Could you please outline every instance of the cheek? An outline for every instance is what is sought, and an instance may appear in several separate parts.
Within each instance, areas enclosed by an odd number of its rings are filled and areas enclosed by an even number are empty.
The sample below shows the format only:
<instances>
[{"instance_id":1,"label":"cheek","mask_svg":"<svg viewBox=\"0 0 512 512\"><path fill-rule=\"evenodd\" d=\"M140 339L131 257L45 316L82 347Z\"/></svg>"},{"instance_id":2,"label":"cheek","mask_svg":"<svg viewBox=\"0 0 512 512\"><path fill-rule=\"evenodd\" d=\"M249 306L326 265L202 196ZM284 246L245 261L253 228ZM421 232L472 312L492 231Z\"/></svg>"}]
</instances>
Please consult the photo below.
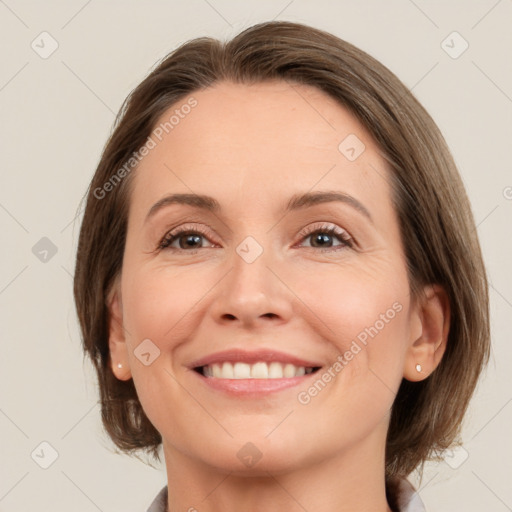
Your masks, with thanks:
<instances>
[{"instance_id":1,"label":"cheek","mask_svg":"<svg viewBox=\"0 0 512 512\"><path fill-rule=\"evenodd\" d=\"M314 336L333 350L332 365L317 376L327 384L314 382L311 387L302 389L299 398L301 418L306 425L311 416L320 416L330 419L315 427L315 435L331 439L330 449L335 450L356 442L378 428L384 428L403 375L403 364L408 321L408 284L400 272L375 272L362 269L340 269L320 272L303 280L296 292L311 309L310 318L317 317L322 320L315 322Z\"/></svg>"},{"instance_id":2,"label":"cheek","mask_svg":"<svg viewBox=\"0 0 512 512\"><path fill-rule=\"evenodd\" d=\"M213 285L215 281L207 270L198 268L197 271L162 266L157 268L132 270L127 269L126 274L129 278L124 282L123 295L123 309L125 316L125 325L130 337L133 348L145 338L149 338L164 351L173 340L179 340L184 332L185 327L190 328L188 317L193 314L194 310L200 307L201 300Z\"/></svg>"},{"instance_id":3,"label":"cheek","mask_svg":"<svg viewBox=\"0 0 512 512\"><path fill-rule=\"evenodd\" d=\"M300 280L296 280L295 292L306 306L302 311L310 317L310 322L318 330L319 338L325 340L341 354L347 353L353 370L359 372L362 367L370 367L385 374L400 372L408 334L408 320L409 286L405 269L395 263L382 261L374 265L333 265L317 266L315 272L304 272Z\"/></svg>"},{"instance_id":4,"label":"cheek","mask_svg":"<svg viewBox=\"0 0 512 512\"><path fill-rule=\"evenodd\" d=\"M179 436L179 422L171 421L175 416L177 410L186 411L195 404L190 404L176 378L179 361L176 361L176 350L183 344L192 339L199 323L195 309L200 308L201 300L212 286L208 284L213 279L200 270L196 272L169 266L145 266L140 264L131 266L127 265L123 268L122 293L124 322L132 375L139 399L146 414L159 431L164 431L171 437ZM141 352L142 342L149 339L158 349L150 348L150 364L145 365L138 356ZM168 408L162 404L169 404Z\"/></svg>"}]
</instances>

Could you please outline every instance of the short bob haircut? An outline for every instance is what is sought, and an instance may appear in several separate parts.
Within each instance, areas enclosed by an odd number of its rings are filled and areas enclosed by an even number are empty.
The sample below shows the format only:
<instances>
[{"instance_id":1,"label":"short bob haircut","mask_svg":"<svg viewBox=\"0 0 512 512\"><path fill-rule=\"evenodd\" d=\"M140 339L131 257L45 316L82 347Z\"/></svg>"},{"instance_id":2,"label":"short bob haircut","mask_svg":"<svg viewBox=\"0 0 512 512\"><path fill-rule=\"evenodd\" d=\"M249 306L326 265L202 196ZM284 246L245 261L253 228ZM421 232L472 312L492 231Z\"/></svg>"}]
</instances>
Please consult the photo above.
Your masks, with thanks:
<instances>
[{"instance_id":1,"label":"short bob haircut","mask_svg":"<svg viewBox=\"0 0 512 512\"><path fill-rule=\"evenodd\" d=\"M428 460L440 460L443 451L459 443L462 421L481 372L488 361L490 348L488 284L471 207L455 164L442 135L431 117L399 79L381 63L352 45L328 33L305 25L288 22L266 22L248 28L226 43L208 37L191 40L167 55L132 92L122 106L87 193L85 210L79 238L74 281L74 296L86 354L91 358L98 375L103 426L115 445L127 454L141 449L160 461L158 450L163 439L143 411L132 379L125 381L117 380L110 367L108 302L113 285L121 270L125 244L131 179L136 167L106 193L97 193L146 142L160 117L171 107L191 94L221 81L246 84L276 81L313 86L336 100L361 122L374 139L391 172L392 199L399 219L401 238L407 261L411 298L418 299L424 285L439 284L447 291L451 309L450 328L446 350L440 364L428 378L418 382L402 381L393 404L386 444L385 474L387 483L408 475Z\"/></svg>"}]
</instances>

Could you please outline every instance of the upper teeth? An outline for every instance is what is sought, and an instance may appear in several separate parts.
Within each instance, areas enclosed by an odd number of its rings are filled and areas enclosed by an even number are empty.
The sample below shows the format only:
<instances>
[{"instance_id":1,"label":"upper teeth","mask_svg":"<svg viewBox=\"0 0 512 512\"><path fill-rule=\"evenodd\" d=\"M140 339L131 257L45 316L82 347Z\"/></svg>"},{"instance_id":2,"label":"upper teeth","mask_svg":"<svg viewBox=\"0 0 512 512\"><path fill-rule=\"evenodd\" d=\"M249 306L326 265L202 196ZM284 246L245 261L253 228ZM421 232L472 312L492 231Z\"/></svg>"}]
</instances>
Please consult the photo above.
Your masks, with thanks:
<instances>
[{"instance_id":1,"label":"upper teeth","mask_svg":"<svg viewBox=\"0 0 512 512\"><path fill-rule=\"evenodd\" d=\"M313 372L313 368L301 366L297 366L288 363L286 364L275 362L268 363L264 362L258 362L254 364L250 364L239 362L233 363L225 362L223 363L210 365L202 367L205 377L211 377L229 379L247 379L288 378L298 376L302 376Z\"/></svg>"}]
</instances>

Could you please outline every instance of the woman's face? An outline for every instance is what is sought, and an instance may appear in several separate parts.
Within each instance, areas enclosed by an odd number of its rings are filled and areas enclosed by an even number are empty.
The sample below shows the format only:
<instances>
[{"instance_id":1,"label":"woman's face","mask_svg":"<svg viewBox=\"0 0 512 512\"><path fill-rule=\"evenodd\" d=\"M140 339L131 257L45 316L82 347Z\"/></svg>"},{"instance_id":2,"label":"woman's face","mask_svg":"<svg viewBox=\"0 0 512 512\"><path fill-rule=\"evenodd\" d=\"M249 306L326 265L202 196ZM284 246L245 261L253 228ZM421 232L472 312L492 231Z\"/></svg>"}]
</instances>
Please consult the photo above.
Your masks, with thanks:
<instances>
[{"instance_id":1,"label":"woman's face","mask_svg":"<svg viewBox=\"0 0 512 512\"><path fill-rule=\"evenodd\" d=\"M129 370L117 376L124 379L132 377L146 415L163 437L165 453L186 456L213 467L246 472L282 471L364 449L383 458L390 409L404 373L407 348L420 333L420 324L412 303L397 216L392 204L389 171L375 144L360 123L342 107L316 88L276 82L249 86L223 83L193 94L170 109L160 120L166 123L177 108L180 115L153 139L155 144L134 173L122 274L113 311L122 314L122 331L112 322L110 346L114 365L121 360ZM162 200L179 193L184 200Z\"/></svg>"}]
</instances>

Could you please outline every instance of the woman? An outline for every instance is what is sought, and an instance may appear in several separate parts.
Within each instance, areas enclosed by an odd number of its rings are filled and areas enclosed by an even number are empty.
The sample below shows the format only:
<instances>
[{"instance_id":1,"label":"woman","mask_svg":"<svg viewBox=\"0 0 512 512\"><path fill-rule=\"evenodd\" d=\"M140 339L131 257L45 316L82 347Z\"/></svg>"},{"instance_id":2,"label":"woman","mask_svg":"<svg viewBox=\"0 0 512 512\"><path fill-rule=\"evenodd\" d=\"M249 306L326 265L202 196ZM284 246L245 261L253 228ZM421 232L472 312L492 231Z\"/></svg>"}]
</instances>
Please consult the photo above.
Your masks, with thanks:
<instances>
[{"instance_id":1,"label":"woman","mask_svg":"<svg viewBox=\"0 0 512 512\"><path fill-rule=\"evenodd\" d=\"M487 280L470 206L454 163L436 124L402 83L384 66L354 46L320 30L284 21L252 26L225 44L207 37L188 42L165 58L127 99L89 188L77 255L74 292L85 348L98 371L104 427L116 445L126 453L142 449L156 457L162 446L169 482L150 506L150 511L225 511L236 510L409 511L425 509L405 477L458 441L461 422L490 349Z\"/></svg>"}]
</instances>

